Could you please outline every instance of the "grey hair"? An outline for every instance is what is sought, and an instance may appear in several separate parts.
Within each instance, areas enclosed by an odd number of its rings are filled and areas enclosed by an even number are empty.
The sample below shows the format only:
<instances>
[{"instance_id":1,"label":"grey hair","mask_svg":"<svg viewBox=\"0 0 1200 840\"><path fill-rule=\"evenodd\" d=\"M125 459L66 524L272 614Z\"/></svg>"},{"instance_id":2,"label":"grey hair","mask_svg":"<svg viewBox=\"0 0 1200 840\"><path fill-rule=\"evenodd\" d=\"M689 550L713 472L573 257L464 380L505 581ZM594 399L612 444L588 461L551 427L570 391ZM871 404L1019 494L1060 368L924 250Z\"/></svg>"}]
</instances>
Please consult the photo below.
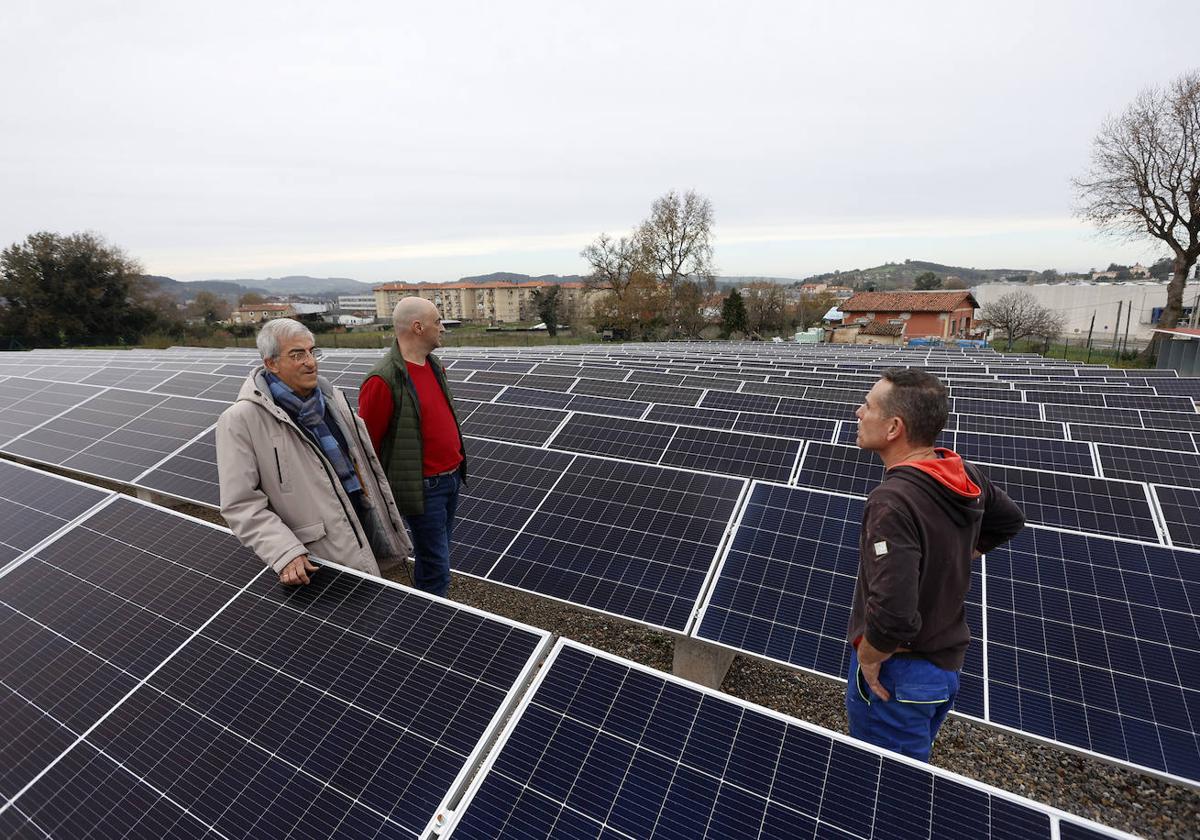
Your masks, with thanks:
<instances>
[{"instance_id":1,"label":"grey hair","mask_svg":"<svg viewBox=\"0 0 1200 840\"><path fill-rule=\"evenodd\" d=\"M256 343L260 356L264 360L278 358L280 351L280 343L282 339L292 338L304 336L310 339L314 338L312 332L305 326L296 320L288 318L277 318L264 323L257 334Z\"/></svg>"}]
</instances>

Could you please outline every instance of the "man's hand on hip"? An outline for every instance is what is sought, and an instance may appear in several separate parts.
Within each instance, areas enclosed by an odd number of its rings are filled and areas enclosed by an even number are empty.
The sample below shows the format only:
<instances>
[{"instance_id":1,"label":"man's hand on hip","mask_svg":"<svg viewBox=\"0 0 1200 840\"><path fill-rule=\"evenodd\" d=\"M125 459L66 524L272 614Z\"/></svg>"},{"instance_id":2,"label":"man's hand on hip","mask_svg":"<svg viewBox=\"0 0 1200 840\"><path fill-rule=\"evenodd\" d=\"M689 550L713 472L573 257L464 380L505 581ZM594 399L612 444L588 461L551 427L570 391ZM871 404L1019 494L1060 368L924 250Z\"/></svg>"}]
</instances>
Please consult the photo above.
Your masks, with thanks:
<instances>
[{"instance_id":1,"label":"man's hand on hip","mask_svg":"<svg viewBox=\"0 0 1200 840\"><path fill-rule=\"evenodd\" d=\"M859 668L871 691L885 702L891 698L889 693L881 684L879 678L881 666L893 654L882 652L872 646L864 635L860 640L857 649Z\"/></svg>"},{"instance_id":2,"label":"man's hand on hip","mask_svg":"<svg viewBox=\"0 0 1200 840\"><path fill-rule=\"evenodd\" d=\"M280 582L290 586L310 583L310 577L317 571L318 566L310 562L307 555L303 554L296 557L280 571L279 576Z\"/></svg>"}]
</instances>

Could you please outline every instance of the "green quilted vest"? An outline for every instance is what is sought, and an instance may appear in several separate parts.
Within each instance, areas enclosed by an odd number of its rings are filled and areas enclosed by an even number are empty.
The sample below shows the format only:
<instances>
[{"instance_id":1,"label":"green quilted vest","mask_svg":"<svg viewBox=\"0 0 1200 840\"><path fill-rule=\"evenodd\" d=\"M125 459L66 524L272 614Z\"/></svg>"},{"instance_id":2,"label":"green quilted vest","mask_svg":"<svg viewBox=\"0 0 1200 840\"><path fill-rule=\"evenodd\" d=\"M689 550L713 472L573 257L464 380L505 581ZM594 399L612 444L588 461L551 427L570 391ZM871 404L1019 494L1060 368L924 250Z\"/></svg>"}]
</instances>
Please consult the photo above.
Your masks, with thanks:
<instances>
[{"instance_id":1,"label":"green quilted vest","mask_svg":"<svg viewBox=\"0 0 1200 840\"><path fill-rule=\"evenodd\" d=\"M422 441L418 403L415 390L407 373L406 363L394 342L389 352L365 377L379 376L387 383L393 396L393 413L390 425L382 440L381 462L390 483L397 506L403 515L422 514L424 509ZM440 360L431 354L428 358L458 426L458 419ZM463 444L464 460L458 469L461 482L466 485L465 444ZM462 444L461 426L458 436Z\"/></svg>"}]
</instances>

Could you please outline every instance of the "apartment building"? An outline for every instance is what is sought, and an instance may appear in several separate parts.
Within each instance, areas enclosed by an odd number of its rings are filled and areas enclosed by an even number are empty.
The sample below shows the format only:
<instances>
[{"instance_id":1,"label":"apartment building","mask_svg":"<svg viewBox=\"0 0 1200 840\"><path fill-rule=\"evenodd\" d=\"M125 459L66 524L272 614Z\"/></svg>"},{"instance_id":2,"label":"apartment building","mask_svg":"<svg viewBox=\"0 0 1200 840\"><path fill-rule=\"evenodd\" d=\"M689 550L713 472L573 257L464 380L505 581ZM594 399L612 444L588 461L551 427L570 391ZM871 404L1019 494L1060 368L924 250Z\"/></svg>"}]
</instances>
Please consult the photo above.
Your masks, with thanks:
<instances>
[{"instance_id":1,"label":"apartment building","mask_svg":"<svg viewBox=\"0 0 1200 840\"><path fill-rule=\"evenodd\" d=\"M494 325L539 321L533 291L555 285L542 281L529 281L522 283L467 283L459 281L451 283L386 284L375 288L376 313L378 318L389 318L397 302L403 297L416 296L434 302L445 320L457 320L467 323ZM587 317L589 291L581 282L558 284L564 312L576 313L581 317Z\"/></svg>"}]
</instances>

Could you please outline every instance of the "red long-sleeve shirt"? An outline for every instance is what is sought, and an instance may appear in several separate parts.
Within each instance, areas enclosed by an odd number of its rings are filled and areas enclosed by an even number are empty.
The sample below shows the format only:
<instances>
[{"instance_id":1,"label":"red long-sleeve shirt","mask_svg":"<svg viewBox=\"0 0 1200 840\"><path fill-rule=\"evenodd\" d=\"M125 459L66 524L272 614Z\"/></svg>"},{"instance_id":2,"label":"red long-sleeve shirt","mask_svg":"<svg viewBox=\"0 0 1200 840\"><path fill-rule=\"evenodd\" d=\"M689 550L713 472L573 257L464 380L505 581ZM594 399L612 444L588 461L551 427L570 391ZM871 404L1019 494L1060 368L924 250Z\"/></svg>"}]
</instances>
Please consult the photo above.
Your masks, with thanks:
<instances>
[{"instance_id":1,"label":"red long-sleeve shirt","mask_svg":"<svg viewBox=\"0 0 1200 840\"><path fill-rule=\"evenodd\" d=\"M419 403L422 441L422 473L426 476L438 475L455 468L464 460L457 425L448 401L429 363L422 365L406 362L408 374L413 383ZM374 376L367 379L360 390L358 412L367 427L376 454L382 453L382 441L390 425L394 409L393 396L387 383L380 377Z\"/></svg>"}]
</instances>

